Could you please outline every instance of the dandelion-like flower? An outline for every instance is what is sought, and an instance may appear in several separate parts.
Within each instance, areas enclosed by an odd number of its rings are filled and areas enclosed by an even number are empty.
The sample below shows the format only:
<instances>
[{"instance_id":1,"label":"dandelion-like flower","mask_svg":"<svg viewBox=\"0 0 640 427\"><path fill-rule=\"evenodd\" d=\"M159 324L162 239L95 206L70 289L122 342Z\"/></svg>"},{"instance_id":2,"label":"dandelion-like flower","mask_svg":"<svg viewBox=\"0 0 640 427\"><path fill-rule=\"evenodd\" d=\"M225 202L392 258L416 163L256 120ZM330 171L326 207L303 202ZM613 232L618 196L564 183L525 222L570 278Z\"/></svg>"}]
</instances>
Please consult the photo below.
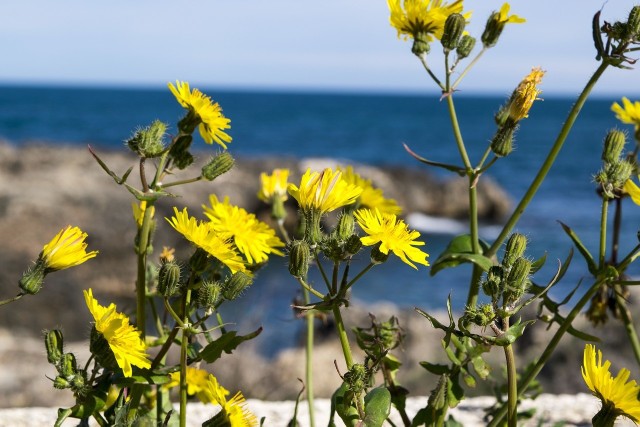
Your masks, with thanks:
<instances>
[{"instance_id":1,"label":"dandelion-like flower","mask_svg":"<svg viewBox=\"0 0 640 427\"><path fill-rule=\"evenodd\" d=\"M375 188L370 180L364 178L355 172L352 166L347 166L342 172L342 179L349 184L353 184L363 189L359 199L359 205L366 208L373 209L377 209L382 213L387 213L397 215L403 211L394 199L385 198L381 189Z\"/></svg>"},{"instance_id":2,"label":"dandelion-like flower","mask_svg":"<svg viewBox=\"0 0 640 427\"><path fill-rule=\"evenodd\" d=\"M510 11L510 7L509 3L504 3L498 13L498 20L501 24L514 23L522 23L526 22L526 19L515 15L508 15L509 11Z\"/></svg>"},{"instance_id":3,"label":"dandelion-like flower","mask_svg":"<svg viewBox=\"0 0 640 427\"><path fill-rule=\"evenodd\" d=\"M141 368L150 368L151 364L146 351L146 346L140 337L140 332L133 326L129 324L129 318L125 315L116 311L116 306L112 303L107 307L101 306L93 296L92 289L84 290L84 295L87 306L95 321L95 329L104 339L108 344L118 365L122 370L125 377L132 377L132 365Z\"/></svg>"},{"instance_id":4,"label":"dandelion-like flower","mask_svg":"<svg viewBox=\"0 0 640 427\"><path fill-rule=\"evenodd\" d=\"M640 402L639 398L640 386L633 380L628 382L630 371L624 368L620 370L617 376L613 378L609 370L611 362L607 360L602 364L602 351L596 349L594 345L586 344L583 358L582 375L585 382L594 395L602 401L602 409L593 419L595 425L613 425L613 421L620 416L627 417L636 423L640 422Z\"/></svg>"},{"instance_id":5,"label":"dandelion-like flower","mask_svg":"<svg viewBox=\"0 0 640 427\"><path fill-rule=\"evenodd\" d=\"M288 193L297 200L301 209L306 210L315 210L323 214L330 212L340 207L354 203L361 194L363 189L353 184L350 184L341 179L342 172L338 171L334 172L331 168L327 168L320 173L316 172L312 172L309 168L302 177L301 182L299 187L293 184L288 185Z\"/></svg>"},{"instance_id":6,"label":"dandelion-like flower","mask_svg":"<svg viewBox=\"0 0 640 427\"><path fill-rule=\"evenodd\" d=\"M454 13L461 13L466 19L470 18L471 12L463 13L463 0L457 0L452 3L448 4L442 0L387 0L388 5L390 12L390 23L398 31L398 37L404 36L405 39L409 37L413 38L425 36L429 42L434 37L439 40L442 38L444 24L448 16Z\"/></svg>"},{"instance_id":7,"label":"dandelion-like flower","mask_svg":"<svg viewBox=\"0 0 640 427\"><path fill-rule=\"evenodd\" d=\"M171 219L165 218L173 228L181 234L189 241L197 247L203 250L223 263L234 273L238 271L247 272L246 268L242 259L229 242L217 235L211 228L209 224L198 221L194 217L190 217L185 207L181 212L174 206L174 215Z\"/></svg>"},{"instance_id":8,"label":"dandelion-like flower","mask_svg":"<svg viewBox=\"0 0 640 427\"><path fill-rule=\"evenodd\" d=\"M201 369L190 367L186 367L186 373L187 395L195 395L202 403L216 403L219 401L213 397L209 391L209 385L210 377L212 377L208 371ZM180 372L178 371L170 374L171 381L163 385L164 390L180 386Z\"/></svg>"},{"instance_id":9,"label":"dandelion-like flower","mask_svg":"<svg viewBox=\"0 0 640 427\"><path fill-rule=\"evenodd\" d=\"M221 386L213 375L209 374L205 389L203 390L210 402L219 404L222 410L212 419L213 423L204 423L208 425L227 425L233 427L254 427L258 426L258 421L256 416L247 408L245 399L241 392L237 392L231 399L227 400L227 396L231 393Z\"/></svg>"},{"instance_id":10,"label":"dandelion-like flower","mask_svg":"<svg viewBox=\"0 0 640 427\"><path fill-rule=\"evenodd\" d=\"M48 243L43 248L40 257L44 263L46 272L57 271L79 265L96 256L99 251L86 252L87 244L85 241L87 234L77 227L68 226L62 230Z\"/></svg>"},{"instance_id":11,"label":"dandelion-like flower","mask_svg":"<svg viewBox=\"0 0 640 427\"><path fill-rule=\"evenodd\" d=\"M536 67L522 80L514 91L509 101L508 110L509 117L512 121L517 122L527 117L530 109L535 101L541 99L537 96L542 92L538 87L545 73L541 68Z\"/></svg>"},{"instance_id":12,"label":"dandelion-like flower","mask_svg":"<svg viewBox=\"0 0 640 427\"><path fill-rule=\"evenodd\" d=\"M287 190L288 177L290 172L288 169L274 169L271 175L269 175L263 172L260 176L261 186L257 195L259 199L267 203L274 203L274 201L278 200L282 202L286 201L288 197Z\"/></svg>"},{"instance_id":13,"label":"dandelion-like flower","mask_svg":"<svg viewBox=\"0 0 640 427\"><path fill-rule=\"evenodd\" d=\"M612 105L611 110L615 113L617 118L622 122L626 124L631 124L635 126L636 131L640 129L640 101L631 102L628 98L624 97L622 99L622 105L615 102Z\"/></svg>"},{"instance_id":14,"label":"dandelion-like flower","mask_svg":"<svg viewBox=\"0 0 640 427\"><path fill-rule=\"evenodd\" d=\"M421 235L418 231L413 231L409 230L407 225L395 215L382 213L377 209L359 209L354 215L359 225L368 236L360 237L363 244L368 246L380 244L379 249L383 254L388 254L392 252L404 262L412 267L418 269L413 262L428 266L429 264L427 260L428 254L417 248L416 246L423 246L424 242L415 240Z\"/></svg>"},{"instance_id":15,"label":"dandelion-like flower","mask_svg":"<svg viewBox=\"0 0 640 427\"><path fill-rule=\"evenodd\" d=\"M219 201L215 194L209 196L210 206L203 205L204 212L210 221L210 227L223 239L233 241L238 249L246 258L249 264L266 262L268 258L268 254L273 253L279 255L284 255L277 248L284 247L284 243L277 237L275 231L265 223L257 219L255 215L242 208L230 204L229 198L225 197L223 202Z\"/></svg>"},{"instance_id":16,"label":"dandelion-like flower","mask_svg":"<svg viewBox=\"0 0 640 427\"><path fill-rule=\"evenodd\" d=\"M201 136L207 144L211 144L215 141L219 145L226 149L226 143L232 142L232 137L223 131L230 128L230 119L226 118L222 113L222 109L218 103L212 101L210 97L204 94L197 89L191 90L187 82L176 81L175 87L171 82L167 85L180 104L197 118L199 131Z\"/></svg>"}]
</instances>

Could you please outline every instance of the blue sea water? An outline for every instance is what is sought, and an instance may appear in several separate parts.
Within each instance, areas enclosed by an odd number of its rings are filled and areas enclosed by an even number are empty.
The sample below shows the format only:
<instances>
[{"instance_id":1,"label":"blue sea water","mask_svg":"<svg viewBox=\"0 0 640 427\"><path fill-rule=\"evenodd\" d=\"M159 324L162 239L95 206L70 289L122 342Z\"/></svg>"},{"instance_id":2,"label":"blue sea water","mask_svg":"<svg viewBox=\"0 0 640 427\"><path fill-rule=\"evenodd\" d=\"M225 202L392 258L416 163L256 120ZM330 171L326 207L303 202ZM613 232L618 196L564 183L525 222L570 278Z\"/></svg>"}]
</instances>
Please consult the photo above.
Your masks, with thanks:
<instances>
[{"instance_id":1,"label":"blue sea water","mask_svg":"<svg viewBox=\"0 0 640 427\"><path fill-rule=\"evenodd\" d=\"M460 163L453 139L446 106L436 95L397 95L253 92L204 90L219 102L232 122L230 151L237 156L277 155L303 157L335 157L354 162L425 167L408 156L401 146L405 143L422 156L445 163ZM0 137L18 144L36 140L51 143L93 144L111 148L119 148L136 127L160 119L175 126L183 111L168 90L63 88L45 87L0 87ZM547 252L547 266L536 275L537 282L546 282L552 275L556 260L565 258L572 245L556 221L561 221L572 227L592 253L597 253L600 207L592 177L599 170L602 141L607 131L613 127L624 128L609 109L615 99L599 98L587 102L555 165L516 229L530 237L530 257L538 258ZM455 309L463 308L470 268L446 270L432 278L425 268L415 271L393 258L353 288L353 298L365 302L388 301L404 306L418 306L424 309L442 308L450 293ZM501 184L515 201L524 193L552 145L572 104L573 99L546 97L544 101L535 103L529 118L523 121L516 137L516 150L507 158L499 161L486 173ZM260 274L256 284L243 301L255 320L270 318L276 329L291 330L294 323L289 305L297 289L291 278L283 274L285 261L276 260ZM460 93L456 102L462 130L472 161L482 155L495 130L493 114L505 100L503 96L473 96ZM624 205L621 254L638 244L636 234L640 226L640 208L625 200ZM432 262L447 244L455 227L430 227L428 222L422 231ZM577 254L565 278L550 294L561 298L587 275L585 264ZM273 334L271 338L286 346L293 339L290 334ZM489 240L496 235L496 226L482 228L482 234ZM367 260L360 260L351 271L357 271ZM630 272L637 277L639 268L633 267ZM438 170L431 170L440 176L447 176Z\"/></svg>"}]
</instances>

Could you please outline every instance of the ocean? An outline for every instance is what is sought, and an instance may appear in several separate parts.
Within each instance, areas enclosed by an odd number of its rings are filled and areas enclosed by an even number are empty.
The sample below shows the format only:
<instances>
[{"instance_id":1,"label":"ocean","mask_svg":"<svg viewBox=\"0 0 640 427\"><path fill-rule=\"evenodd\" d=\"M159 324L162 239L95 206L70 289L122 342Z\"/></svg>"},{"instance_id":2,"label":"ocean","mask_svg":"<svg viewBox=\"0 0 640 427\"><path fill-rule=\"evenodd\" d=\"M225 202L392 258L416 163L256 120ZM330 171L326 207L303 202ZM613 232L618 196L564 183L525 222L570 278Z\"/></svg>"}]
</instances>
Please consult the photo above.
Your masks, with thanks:
<instances>
[{"instance_id":1,"label":"ocean","mask_svg":"<svg viewBox=\"0 0 640 427\"><path fill-rule=\"evenodd\" d=\"M228 148L234 156L334 157L346 161L379 165L401 165L424 168L404 151L401 143L405 143L422 156L445 163L459 163L459 156L453 140L446 104L433 95L347 94L244 91L202 89L223 107L224 115L231 119L233 141ZM159 118L173 126L184 112L168 90L40 87L0 87L0 137L18 145L35 141L51 144L91 144L107 148L119 148L135 128ZM620 124L610 110L612 102L621 100L600 97L587 102L556 163L516 229L530 238L529 256L536 259L547 253L547 264L535 277L536 283L546 283L552 276L558 259L565 259L572 245L557 221L562 221L574 229L593 254L597 253L601 201L596 195L593 177L599 169L602 142L608 130L616 127L632 133L632 127ZM451 295L454 309L463 309L470 268L466 267L442 271L432 278L427 267L415 270L393 258L377 268L353 288L353 300L359 303L389 302L405 307L417 306L426 310L443 308L447 296ZM516 150L508 157L499 161L487 172L517 201L526 190L553 143L572 104L572 99L544 95L544 101L535 103L528 119L524 120L516 136ZM285 260L275 259L259 275L257 281L241 302L252 324L272 322L269 349L292 345L296 333L280 333L299 329L299 322L294 321L290 306L299 286L286 273ZM459 93L456 103L462 130L472 162L482 154L495 129L493 114L505 100L505 96L476 96ZM422 233L431 262L435 260L454 234L464 230L464 224L412 215L410 223ZM640 207L625 199L624 203L621 254L635 246L640 225ZM560 299L589 273L584 262L577 252L565 279L551 290L551 295ZM481 235L489 241L498 234L499 226L487 225L481 228ZM352 267L354 272L368 261L362 258ZM447 174L431 169L432 173L444 178ZM629 273L638 277L638 267L633 267Z\"/></svg>"}]
</instances>

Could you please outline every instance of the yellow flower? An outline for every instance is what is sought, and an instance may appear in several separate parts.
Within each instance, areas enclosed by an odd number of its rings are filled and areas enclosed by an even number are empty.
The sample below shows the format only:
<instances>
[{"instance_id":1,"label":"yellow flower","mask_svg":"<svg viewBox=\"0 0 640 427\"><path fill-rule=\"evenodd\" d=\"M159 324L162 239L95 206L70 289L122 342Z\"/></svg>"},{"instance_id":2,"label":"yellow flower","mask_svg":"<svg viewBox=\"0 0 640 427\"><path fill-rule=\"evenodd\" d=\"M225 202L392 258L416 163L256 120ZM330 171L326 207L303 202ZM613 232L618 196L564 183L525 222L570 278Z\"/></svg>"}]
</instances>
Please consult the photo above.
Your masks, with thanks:
<instances>
[{"instance_id":1,"label":"yellow flower","mask_svg":"<svg viewBox=\"0 0 640 427\"><path fill-rule=\"evenodd\" d=\"M209 198L211 207L203 205L204 212L210 221L210 227L223 239L233 240L237 248L246 258L249 264L265 262L268 258L268 254L273 253L279 255L284 255L275 248L284 247L284 243L277 237L275 231L265 223L257 219L255 215L248 212L244 209L230 204L229 198L225 197L223 202L219 201L215 194L211 194Z\"/></svg>"},{"instance_id":2,"label":"yellow flower","mask_svg":"<svg viewBox=\"0 0 640 427\"><path fill-rule=\"evenodd\" d=\"M401 5L401 0L387 0L388 5L390 12L390 23L398 31L398 37L404 36L404 38L410 37L414 38L419 34L424 34L430 42L434 37L439 40L442 36L445 22L448 16L454 13L463 13L463 0L457 0L450 4L445 3L443 0L404 0ZM471 11L463 14L466 19L470 19Z\"/></svg>"},{"instance_id":3,"label":"yellow flower","mask_svg":"<svg viewBox=\"0 0 640 427\"><path fill-rule=\"evenodd\" d=\"M636 129L640 129L640 101L636 101L632 103L628 98L624 97L623 96L622 101L623 106L619 105L620 104L614 102L612 105L611 110L616 113L616 117L622 122L626 124L630 124L634 125Z\"/></svg>"},{"instance_id":4,"label":"yellow flower","mask_svg":"<svg viewBox=\"0 0 640 427\"><path fill-rule=\"evenodd\" d=\"M523 23L527 20L516 15L507 16L509 12L510 8L509 3L504 3L498 13L498 21L503 24L510 23Z\"/></svg>"},{"instance_id":5,"label":"yellow flower","mask_svg":"<svg viewBox=\"0 0 640 427\"><path fill-rule=\"evenodd\" d=\"M276 199L282 202L286 201L288 197L287 192L287 184L289 173L289 169L274 169L271 175L269 175L263 172L260 176L261 183L261 187L257 195L259 199L267 203L273 203Z\"/></svg>"},{"instance_id":6,"label":"yellow flower","mask_svg":"<svg viewBox=\"0 0 640 427\"><path fill-rule=\"evenodd\" d=\"M167 85L180 104L196 116L199 122L199 131L202 138L209 144L215 142L226 149L226 143L232 142L232 137L223 131L230 128L230 120L222 114L222 110L219 104L212 101L210 97L204 94L197 89L190 90L189 84L186 82L176 81L176 86L170 83Z\"/></svg>"},{"instance_id":7,"label":"yellow flower","mask_svg":"<svg viewBox=\"0 0 640 427\"><path fill-rule=\"evenodd\" d=\"M354 215L359 225L367 235L361 238L362 243L368 246L380 244L379 250L384 254L389 254L390 250L404 262L414 268L418 269L411 261L427 266L429 265L427 260L428 254L415 247L424 245L424 242L416 241L420 234L418 231L410 231L404 221L397 219L396 215L382 213L377 209L373 210L369 209L359 209Z\"/></svg>"},{"instance_id":8,"label":"yellow flower","mask_svg":"<svg viewBox=\"0 0 640 427\"><path fill-rule=\"evenodd\" d=\"M509 102L508 110L509 112L509 118L516 122L528 117L528 113L535 100L539 100L538 96L542 91L536 86L540 84L545 73L541 68L536 67L523 79L513 93Z\"/></svg>"},{"instance_id":9,"label":"yellow flower","mask_svg":"<svg viewBox=\"0 0 640 427\"><path fill-rule=\"evenodd\" d=\"M48 272L60 270L79 265L96 256L99 251L86 252L87 243L84 241L87 237L87 233L83 232L77 227L67 226L56 235L49 243L45 244L39 257L44 261L45 269Z\"/></svg>"},{"instance_id":10,"label":"yellow flower","mask_svg":"<svg viewBox=\"0 0 640 427\"><path fill-rule=\"evenodd\" d=\"M228 425L232 427L253 427L258 426L258 421L256 416L247 408L245 399L241 392L237 392L229 401L226 396L231 393L221 386L213 375L209 374L205 389L203 391L207 396L207 401L221 405L221 411L213 419L220 422L211 425Z\"/></svg>"},{"instance_id":11,"label":"yellow flower","mask_svg":"<svg viewBox=\"0 0 640 427\"><path fill-rule=\"evenodd\" d=\"M95 321L95 328L102 335L109 345L112 351L118 365L122 370L125 377L132 377L132 365L141 368L150 368L151 364L146 351L146 346L140 337L139 331L133 326L129 324L129 319L126 315L116 312L116 307L113 303L106 307L101 306L93 296L92 289L83 291L86 303Z\"/></svg>"},{"instance_id":12,"label":"yellow flower","mask_svg":"<svg viewBox=\"0 0 640 427\"><path fill-rule=\"evenodd\" d=\"M301 209L306 210L314 210L322 214L333 211L338 208L355 202L362 192L361 188L353 184L349 184L341 179L341 171L333 172L332 168L326 168L322 173L312 172L309 168L302 177L300 187L293 184L288 185L288 193L297 200Z\"/></svg>"},{"instance_id":13,"label":"yellow flower","mask_svg":"<svg viewBox=\"0 0 640 427\"><path fill-rule=\"evenodd\" d=\"M639 187L630 179L629 178L624 185L623 190L630 195L630 196L632 200L635 204L640 205L640 187Z\"/></svg>"},{"instance_id":14,"label":"yellow flower","mask_svg":"<svg viewBox=\"0 0 640 427\"><path fill-rule=\"evenodd\" d=\"M218 236L211 228L209 224L197 221L194 217L190 217L185 207L181 212L174 206L174 211L175 215L171 219L165 218L175 230L182 234L185 238L197 247L205 251L210 255L216 258L228 267L233 274L238 271L247 272L246 268L242 259L229 242Z\"/></svg>"},{"instance_id":15,"label":"yellow flower","mask_svg":"<svg viewBox=\"0 0 640 427\"><path fill-rule=\"evenodd\" d=\"M352 166L347 166L346 170L342 170L342 179L349 184L354 184L363 189L359 199L359 204L363 207L373 209L377 208L382 213L387 213L396 215L400 214L402 210L394 199L388 199L383 196L383 190L373 187L371 180L362 177L354 171Z\"/></svg>"},{"instance_id":16,"label":"yellow flower","mask_svg":"<svg viewBox=\"0 0 640 427\"><path fill-rule=\"evenodd\" d=\"M208 382L211 375L205 370L190 367L186 367L186 372L187 394L190 395L195 395L202 403L217 403L207 391L209 386ZM180 386L180 372L178 371L170 374L171 381L163 385L164 390Z\"/></svg>"},{"instance_id":17,"label":"yellow flower","mask_svg":"<svg viewBox=\"0 0 640 427\"><path fill-rule=\"evenodd\" d=\"M594 345L586 344L583 358L582 375L585 382L594 395L599 398L602 402L603 407L601 411L596 417L602 414L612 415L613 419L619 416L627 417L636 423L640 421L640 401L639 399L640 387L634 380L627 382L631 372L624 368L620 370L617 376L614 379L609 371L612 362L607 360L603 365L602 360L602 353L599 349L597 353Z\"/></svg>"},{"instance_id":18,"label":"yellow flower","mask_svg":"<svg viewBox=\"0 0 640 427\"><path fill-rule=\"evenodd\" d=\"M136 203L132 203L133 216L139 228L143 227L142 226L144 217L147 206L147 201L141 201L139 205ZM151 217L153 217L155 213L155 206L151 206L150 213Z\"/></svg>"}]
</instances>

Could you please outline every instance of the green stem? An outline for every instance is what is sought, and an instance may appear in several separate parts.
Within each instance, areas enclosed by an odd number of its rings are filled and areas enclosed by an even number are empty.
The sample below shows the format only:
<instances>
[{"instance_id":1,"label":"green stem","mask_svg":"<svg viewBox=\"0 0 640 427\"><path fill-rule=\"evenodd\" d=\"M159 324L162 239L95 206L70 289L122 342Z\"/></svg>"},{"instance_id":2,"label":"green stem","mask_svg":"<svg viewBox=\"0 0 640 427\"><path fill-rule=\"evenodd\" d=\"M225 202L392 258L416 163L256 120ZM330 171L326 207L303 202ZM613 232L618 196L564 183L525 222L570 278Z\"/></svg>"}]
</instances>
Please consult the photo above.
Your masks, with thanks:
<instances>
[{"instance_id":1,"label":"green stem","mask_svg":"<svg viewBox=\"0 0 640 427\"><path fill-rule=\"evenodd\" d=\"M567 331L575 318L595 294L603 283L603 281L599 280L594 283L584 295L576 304L567 316L545 348L542 354L536 363L531 369L527 371L525 376L521 380L518 385L518 397L522 396L530 384L535 379L554 352L562 337ZM500 425L502 420L509 409L504 404L496 414L493 420L489 423L487 427L496 427Z\"/></svg>"},{"instance_id":2,"label":"green stem","mask_svg":"<svg viewBox=\"0 0 640 427\"><path fill-rule=\"evenodd\" d=\"M18 300L23 296L26 294L20 293L15 297L0 301L0 306L13 302Z\"/></svg>"},{"instance_id":3,"label":"green stem","mask_svg":"<svg viewBox=\"0 0 640 427\"><path fill-rule=\"evenodd\" d=\"M460 128L458 120L452 95L446 97L447 101L448 109L453 130L456 144L458 148L461 158L467 171L468 176L472 174L472 167L465 147Z\"/></svg>"},{"instance_id":4,"label":"green stem","mask_svg":"<svg viewBox=\"0 0 640 427\"><path fill-rule=\"evenodd\" d=\"M417 55L423 66L427 72L437 85L444 91L445 91L445 87L430 69L426 62L426 55Z\"/></svg>"},{"instance_id":5,"label":"green stem","mask_svg":"<svg viewBox=\"0 0 640 427\"><path fill-rule=\"evenodd\" d=\"M570 112L556 140L538 173L515 209L513 213L504 226L501 232L485 255L490 256L494 255L498 250L516 224L528 205L531 201L554 163L582 108L589 94L607 67L608 63L602 62L587 83Z\"/></svg>"},{"instance_id":6,"label":"green stem","mask_svg":"<svg viewBox=\"0 0 640 427\"><path fill-rule=\"evenodd\" d=\"M158 353L153 360L150 369L153 370L158 367L164 357L168 351L177 335L177 334L180 329L178 326L175 326L169 334L165 342Z\"/></svg>"},{"instance_id":7,"label":"green stem","mask_svg":"<svg viewBox=\"0 0 640 427\"><path fill-rule=\"evenodd\" d=\"M202 175L197 177L188 179L187 179L175 181L168 183L162 185L162 188L166 188L181 185L190 183L197 182L203 179Z\"/></svg>"},{"instance_id":8,"label":"green stem","mask_svg":"<svg viewBox=\"0 0 640 427\"><path fill-rule=\"evenodd\" d=\"M484 53L487 49L488 48L484 47L483 48L478 54L467 66L462 72L457 79L456 79L451 87L451 89L453 92L461 81L471 69L479 60Z\"/></svg>"},{"instance_id":9,"label":"green stem","mask_svg":"<svg viewBox=\"0 0 640 427\"><path fill-rule=\"evenodd\" d=\"M508 344L504 349L507 373L508 398L507 407L507 415L508 427L517 427L517 403L518 399L517 376L515 357L512 345ZM508 330L509 326L509 318L504 318L504 331Z\"/></svg>"},{"instance_id":10,"label":"green stem","mask_svg":"<svg viewBox=\"0 0 640 427\"><path fill-rule=\"evenodd\" d=\"M340 310L338 306L334 305L332 309L334 316L339 337L345 360L346 365L348 370L353 366L353 359L347 334L344 325Z\"/></svg>"},{"instance_id":11,"label":"green stem","mask_svg":"<svg viewBox=\"0 0 640 427\"><path fill-rule=\"evenodd\" d=\"M305 292L309 292L313 293L313 295L321 299L324 299L324 295L319 292L306 283L301 277L296 278L300 284L303 288Z\"/></svg>"},{"instance_id":12,"label":"green stem","mask_svg":"<svg viewBox=\"0 0 640 427\"><path fill-rule=\"evenodd\" d=\"M309 417L309 422L311 427L315 427L314 402L313 369L313 355L314 333L314 321L315 315L309 311L305 316L307 329L305 355L306 360L305 369L305 376ZM309 305L311 301L309 292L305 289L303 291L305 303Z\"/></svg>"},{"instance_id":13,"label":"green stem","mask_svg":"<svg viewBox=\"0 0 640 427\"><path fill-rule=\"evenodd\" d=\"M314 256L316 263L325 283L329 292L331 292L331 285L329 280L320 261L317 250L314 250Z\"/></svg>"},{"instance_id":14,"label":"green stem","mask_svg":"<svg viewBox=\"0 0 640 427\"><path fill-rule=\"evenodd\" d=\"M186 427L187 405L187 354L189 335L187 328L183 327L182 331L180 361L180 427ZM183 311L184 319L183 324L189 323L188 310L191 294L191 290L187 289L184 296L183 303Z\"/></svg>"},{"instance_id":15,"label":"green stem","mask_svg":"<svg viewBox=\"0 0 640 427\"><path fill-rule=\"evenodd\" d=\"M136 325L141 335L141 337L144 341L146 334L146 317L145 313L146 297L147 290L146 285L147 259L147 251L149 244L149 239L152 220L153 202L149 201L146 206L141 227L139 231L137 270L136 293Z\"/></svg>"},{"instance_id":16,"label":"green stem","mask_svg":"<svg viewBox=\"0 0 640 427\"><path fill-rule=\"evenodd\" d=\"M638 366L640 366L640 341L630 312L627 305L627 302L622 295L623 290L621 285L614 285L614 292L617 304L620 310L621 319L624 325L624 328L627 335L628 339L631 344Z\"/></svg>"},{"instance_id":17,"label":"green stem","mask_svg":"<svg viewBox=\"0 0 640 427\"><path fill-rule=\"evenodd\" d=\"M602 271L605 265L606 247L607 225L608 210L609 204L609 200L607 196L603 195L601 207L600 235L599 250L599 267Z\"/></svg>"},{"instance_id":18,"label":"green stem","mask_svg":"<svg viewBox=\"0 0 640 427\"><path fill-rule=\"evenodd\" d=\"M372 262L369 264L340 290L341 294L345 292L352 286L366 273L373 267L377 264Z\"/></svg>"}]
</instances>

